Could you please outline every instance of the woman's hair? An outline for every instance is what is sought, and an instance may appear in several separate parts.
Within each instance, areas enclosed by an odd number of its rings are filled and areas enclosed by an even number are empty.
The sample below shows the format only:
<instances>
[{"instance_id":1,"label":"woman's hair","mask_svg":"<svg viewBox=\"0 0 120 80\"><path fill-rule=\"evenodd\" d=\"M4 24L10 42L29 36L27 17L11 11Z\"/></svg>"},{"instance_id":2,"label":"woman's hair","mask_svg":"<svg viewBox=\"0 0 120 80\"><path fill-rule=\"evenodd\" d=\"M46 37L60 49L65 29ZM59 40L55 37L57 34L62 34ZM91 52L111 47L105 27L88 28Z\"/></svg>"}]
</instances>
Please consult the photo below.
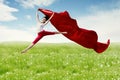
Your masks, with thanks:
<instances>
[{"instance_id":1,"label":"woman's hair","mask_svg":"<svg viewBox=\"0 0 120 80\"><path fill-rule=\"evenodd\" d=\"M48 17L47 15L43 17L47 20L49 19L49 16Z\"/></svg>"}]
</instances>

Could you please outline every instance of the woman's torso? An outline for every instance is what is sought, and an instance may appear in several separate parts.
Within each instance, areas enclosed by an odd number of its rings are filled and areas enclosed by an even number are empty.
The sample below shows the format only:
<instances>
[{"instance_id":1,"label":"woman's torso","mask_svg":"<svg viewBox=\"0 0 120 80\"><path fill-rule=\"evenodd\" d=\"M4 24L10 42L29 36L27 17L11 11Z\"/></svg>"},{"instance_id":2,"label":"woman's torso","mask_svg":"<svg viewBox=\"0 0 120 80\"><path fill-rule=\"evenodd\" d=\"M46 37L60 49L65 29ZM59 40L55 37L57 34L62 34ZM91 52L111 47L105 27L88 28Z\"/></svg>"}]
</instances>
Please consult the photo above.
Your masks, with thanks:
<instances>
[{"instance_id":1,"label":"woman's torso","mask_svg":"<svg viewBox=\"0 0 120 80\"><path fill-rule=\"evenodd\" d=\"M40 23L37 23L37 33L38 33L44 30L44 24Z\"/></svg>"}]
</instances>

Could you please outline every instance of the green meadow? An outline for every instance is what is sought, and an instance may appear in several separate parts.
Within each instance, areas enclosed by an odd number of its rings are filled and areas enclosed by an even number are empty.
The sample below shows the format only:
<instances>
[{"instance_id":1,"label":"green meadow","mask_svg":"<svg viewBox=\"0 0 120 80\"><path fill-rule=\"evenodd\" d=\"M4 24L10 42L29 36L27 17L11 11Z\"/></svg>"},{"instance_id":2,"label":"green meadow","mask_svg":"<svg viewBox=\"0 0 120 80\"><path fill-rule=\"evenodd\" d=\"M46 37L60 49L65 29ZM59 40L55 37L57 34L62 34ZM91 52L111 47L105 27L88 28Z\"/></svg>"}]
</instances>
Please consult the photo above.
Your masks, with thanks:
<instances>
[{"instance_id":1,"label":"green meadow","mask_svg":"<svg viewBox=\"0 0 120 80\"><path fill-rule=\"evenodd\" d=\"M36 44L33 48L26 53L25 54L21 54L21 51L27 47L30 43L19 42L13 43L15 42L6 42L8 43L2 42L4 43L0 43L0 80L120 80L120 43L112 43L108 49L104 52L100 54L99 54L94 51L90 49L83 48L83 47L74 43L54 43L40 43Z\"/></svg>"}]
</instances>

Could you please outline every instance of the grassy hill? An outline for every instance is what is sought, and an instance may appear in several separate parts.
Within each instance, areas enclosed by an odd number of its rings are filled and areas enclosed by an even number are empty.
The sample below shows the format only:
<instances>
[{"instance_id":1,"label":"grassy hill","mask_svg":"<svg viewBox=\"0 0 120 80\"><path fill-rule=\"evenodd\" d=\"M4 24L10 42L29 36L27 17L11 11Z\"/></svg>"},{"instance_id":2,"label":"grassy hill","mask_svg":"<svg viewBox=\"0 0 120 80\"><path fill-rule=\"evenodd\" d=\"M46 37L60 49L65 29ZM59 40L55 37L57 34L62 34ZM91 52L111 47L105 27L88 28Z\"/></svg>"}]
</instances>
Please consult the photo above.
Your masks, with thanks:
<instances>
[{"instance_id":1,"label":"grassy hill","mask_svg":"<svg viewBox=\"0 0 120 80\"><path fill-rule=\"evenodd\" d=\"M103 53L102 54L98 54L95 52L93 50L84 48L76 44L72 43L64 43L59 44L55 43L56 44L44 43L40 43L36 45L30 50L25 54L21 54L20 52L30 44L28 43L18 42L14 43L12 42L8 42L6 43L0 43L0 80L120 80L120 43L112 43L108 49Z\"/></svg>"}]
</instances>

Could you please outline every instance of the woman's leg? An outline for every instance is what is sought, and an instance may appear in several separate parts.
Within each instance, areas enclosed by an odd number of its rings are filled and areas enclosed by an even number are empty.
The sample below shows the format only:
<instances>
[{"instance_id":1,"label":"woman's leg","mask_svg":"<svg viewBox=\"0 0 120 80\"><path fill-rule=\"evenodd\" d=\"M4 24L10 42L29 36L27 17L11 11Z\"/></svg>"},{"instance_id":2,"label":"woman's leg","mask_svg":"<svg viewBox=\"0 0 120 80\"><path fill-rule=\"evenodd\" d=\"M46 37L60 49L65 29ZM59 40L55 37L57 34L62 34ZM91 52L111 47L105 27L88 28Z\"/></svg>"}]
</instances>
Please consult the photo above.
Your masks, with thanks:
<instances>
[{"instance_id":1,"label":"woman's leg","mask_svg":"<svg viewBox=\"0 0 120 80\"><path fill-rule=\"evenodd\" d=\"M25 49L20 53L25 53L26 52L30 49L43 37L47 35L62 34L66 33L64 32L51 32L47 31L43 31L39 33L38 34L38 35L32 43L33 44L31 44Z\"/></svg>"},{"instance_id":2,"label":"woman's leg","mask_svg":"<svg viewBox=\"0 0 120 80\"><path fill-rule=\"evenodd\" d=\"M67 32L56 32L44 31L44 37L45 35L49 35L60 34L67 34Z\"/></svg>"},{"instance_id":3,"label":"woman's leg","mask_svg":"<svg viewBox=\"0 0 120 80\"><path fill-rule=\"evenodd\" d=\"M35 39L27 48L22 51L21 52L21 53L25 53L35 45L44 35L43 31L39 33L38 34L38 35Z\"/></svg>"},{"instance_id":4,"label":"woman's leg","mask_svg":"<svg viewBox=\"0 0 120 80\"><path fill-rule=\"evenodd\" d=\"M44 36L43 30L42 32L38 33L38 35L32 43L35 44Z\"/></svg>"}]
</instances>

